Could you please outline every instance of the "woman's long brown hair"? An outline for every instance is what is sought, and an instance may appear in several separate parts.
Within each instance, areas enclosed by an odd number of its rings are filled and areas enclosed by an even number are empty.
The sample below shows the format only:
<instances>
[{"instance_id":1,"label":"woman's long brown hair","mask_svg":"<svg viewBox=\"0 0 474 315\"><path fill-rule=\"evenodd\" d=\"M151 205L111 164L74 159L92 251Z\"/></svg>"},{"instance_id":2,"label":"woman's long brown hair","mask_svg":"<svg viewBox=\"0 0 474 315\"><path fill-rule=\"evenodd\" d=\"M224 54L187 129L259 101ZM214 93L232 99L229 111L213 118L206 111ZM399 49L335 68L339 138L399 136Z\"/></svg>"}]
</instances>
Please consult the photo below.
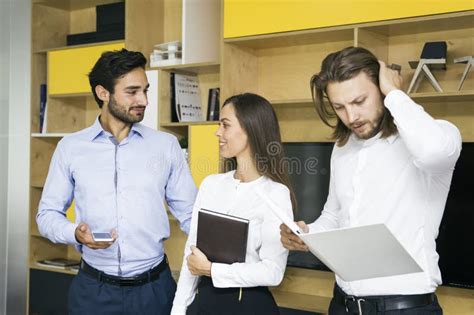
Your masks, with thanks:
<instances>
[{"instance_id":1,"label":"woman's long brown hair","mask_svg":"<svg viewBox=\"0 0 474 315\"><path fill-rule=\"evenodd\" d=\"M229 97L224 103L223 107L229 104L234 106L237 118L241 126L247 134L250 148L254 156L254 161L258 172L274 181L284 185L289 189L294 214L297 208L296 198L290 183L288 172L288 163L283 163L284 152L281 140L280 128L276 114L269 101L258 95L250 93L245 93ZM231 158L231 161L226 163L226 169L236 169L236 160Z\"/></svg>"}]
</instances>

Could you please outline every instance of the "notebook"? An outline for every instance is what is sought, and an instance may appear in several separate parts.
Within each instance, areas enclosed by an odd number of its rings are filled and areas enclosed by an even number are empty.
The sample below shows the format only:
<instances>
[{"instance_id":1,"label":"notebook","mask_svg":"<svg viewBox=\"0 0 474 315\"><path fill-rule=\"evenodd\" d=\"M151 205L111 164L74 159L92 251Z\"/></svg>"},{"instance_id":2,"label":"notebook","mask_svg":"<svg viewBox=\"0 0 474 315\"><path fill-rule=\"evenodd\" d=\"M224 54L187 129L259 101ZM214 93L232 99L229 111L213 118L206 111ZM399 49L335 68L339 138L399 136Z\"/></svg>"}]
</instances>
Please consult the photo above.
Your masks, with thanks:
<instances>
[{"instance_id":1,"label":"notebook","mask_svg":"<svg viewBox=\"0 0 474 315\"><path fill-rule=\"evenodd\" d=\"M249 220L205 209L201 209L198 213L197 246L207 257L211 262L231 264L238 262L245 262L248 236Z\"/></svg>"}]
</instances>

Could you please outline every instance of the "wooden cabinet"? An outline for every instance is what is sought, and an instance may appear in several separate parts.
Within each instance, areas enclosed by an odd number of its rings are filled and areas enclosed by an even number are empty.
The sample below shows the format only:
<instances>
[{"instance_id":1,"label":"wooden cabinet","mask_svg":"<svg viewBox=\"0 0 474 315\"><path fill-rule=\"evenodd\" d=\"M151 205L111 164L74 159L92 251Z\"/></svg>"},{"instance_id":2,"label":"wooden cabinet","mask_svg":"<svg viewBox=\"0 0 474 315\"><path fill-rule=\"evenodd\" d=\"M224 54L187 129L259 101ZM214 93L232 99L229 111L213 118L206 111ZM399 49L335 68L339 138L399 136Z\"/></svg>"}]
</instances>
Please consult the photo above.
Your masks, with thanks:
<instances>
[{"instance_id":1,"label":"wooden cabinet","mask_svg":"<svg viewBox=\"0 0 474 315\"><path fill-rule=\"evenodd\" d=\"M258 93L271 101L279 119L283 142L329 142L332 130L323 124L317 115L312 102L309 83L312 75L319 72L322 59L330 53L348 46L366 47L387 63L395 63L402 66L403 90L407 89L414 72L409 66L408 61L419 60L424 43L430 41L447 41L448 53L447 67L445 71L434 71L435 76L445 92L437 93L425 80L411 97L435 118L449 120L459 127L464 142L474 142L474 77L471 73L465 82L462 90L458 92L457 87L465 65L453 64L453 58L474 54L474 10L468 11L346 25L260 35L235 37L235 34L245 35L258 34L263 27L273 27L271 16L239 19L249 21L253 28L249 31L245 22L240 29L235 21L228 21L228 14L255 14L255 12L230 12L234 6L245 6L244 2L225 0L225 25L235 22L235 27L243 32L229 35L226 29L221 58L221 98L226 98L237 93L250 92ZM297 268L287 268L283 283L273 291L277 301L281 306L326 313L335 279L331 273ZM437 292L446 314L467 315L474 309L474 295L472 291L463 289L440 287ZM264 6L255 4L255 11ZM275 8L265 12L269 15ZM293 17L294 24L299 22Z\"/></svg>"},{"instance_id":2,"label":"wooden cabinet","mask_svg":"<svg viewBox=\"0 0 474 315\"><path fill-rule=\"evenodd\" d=\"M437 93L425 80L417 92L411 95L416 101L425 106L426 110L436 117L451 120L460 128L464 141L474 141L474 126L471 122L474 114L474 107L468 105L474 100L474 76L469 76L461 92L456 90L463 71L463 65L453 63L453 58L473 54L473 44L474 16L473 11L414 18L362 24L249 37L224 39L221 65L222 97L225 98L236 93L250 91L258 93L270 100L275 106L280 122L284 141L328 141L331 130L324 125L314 113L309 86L311 76L320 71L321 60L329 53L350 46L362 46L374 51L380 58L388 63L396 63L402 65L402 73L404 81L403 90L407 88L414 71L409 68L408 61L419 59L425 41L448 41L448 58L446 71L436 71L435 75L443 88L444 93Z\"/></svg>"},{"instance_id":3,"label":"wooden cabinet","mask_svg":"<svg viewBox=\"0 0 474 315\"><path fill-rule=\"evenodd\" d=\"M201 16L191 9L195 2L184 0L133 0L125 1L125 40L75 46L66 46L67 35L71 34L95 31L96 17L95 6L124 1L118 0L32 0L31 110L30 181L29 237L29 262L30 274L51 274L52 279L59 273L74 275L76 271L43 267L36 263L41 260L55 258L80 259L80 254L71 246L54 244L40 235L35 221L38 205L47 175L51 158L59 140L64 136L87 127L93 123L99 113L99 109L90 91L87 75L97 59L103 51L120 49L124 47L130 50L141 51L148 59L155 44L172 41L180 41L187 38L187 60L192 60L194 64L153 70L158 72L154 94L158 94L159 108L156 112L156 128L174 134L179 138L190 137L190 156L193 161L208 160L210 164L203 168L194 168L193 175L198 184L207 174L217 172L219 163L217 137L208 138L217 126L217 122L171 123L170 112L170 88L169 73L174 71L198 74L202 95L203 113L207 108L208 89L220 86L219 78L220 14L220 1L206 1L206 8L213 6L214 21L209 20L208 16ZM186 235L180 231L178 222L170 216L172 238L165 242L172 270L180 270L183 250ZM212 27L214 34L210 44L212 55L204 49L195 54L195 34L204 27ZM40 84L48 84L46 133L40 133L39 124ZM28 289L29 301L38 301L38 277L30 277ZM75 216L68 212L68 218L73 220ZM190 20L183 21L188 15Z\"/></svg>"},{"instance_id":4,"label":"wooden cabinet","mask_svg":"<svg viewBox=\"0 0 474 315\"><path fill-rule=\"evenodd\" d=\"M329 53L351 45L369 48L386 62L401 64L405 91L414 72L408 65L408 61L419 59L424 43L428 41L446 41L448 45L447 71L434 73L443 88L443 93L436 93L426 81L422 83L418 91L411 96L436 118L451 120L460 128L464 142L474 142L474 76L470 73L461 91L456 90L465 65L453 64L453 58L474 54L474 14L471 1L441 2L422 7L410 2L394 11L384 8L366 9L354 20L346 19L340 10L306 10L304 15L300 14L303 7L313 1L302 1L299 8L291 1L282 1L279 6L271 2L252 2L224 0L224 40L219 35L219 54L206 57L205 48L195 57L188 49L186 57L194 63L158 68L158 128L175 135L180 139L189 137L190 166L195 180L198 185L206 175L219 171L218 144L214 134L218 122L171 122L170 73L192 73L198 76L203 108L205 113L209 88L221 87L221 103L228 97L237 93L255 92L271 100L279 119L284 142L328 142L331 131L317 116L312 103L309 82L312 75L319 72L322 59ZM33 134L31 139L30 190L30 268L58 272L35 265L38 260L55 257L78 258L77 252L70 246L53 244L40 236L34 220L52 154L59 139L66 134L85 128L93 122L98 112L98 107L90 94L73 90L55 90L52 81L48 103L48 134ZM95 19L94 5L117 2L117 0L33 0L31 129L35 133L38 129L39 85L46 83L53 72L47 56L73 51L80 47L66 47L66 34L94 31ZM125 48L140 51L148 58L154 44L172 41L184 41L195 38L188 33L199 28L191 26L200 18L188 10L191 0L129 0L125 2L126 12ZM283 284L273 290L280 306L312 311L325 312L330 300L334 278L332 273L288 267ZM472 291L441 287L438 294L446 314L467 315L474 309L474 297ZM165 243L172 271L180 270L186 235L179 230L179 223L170 216L171 236ZM319 24L324 20L313 17L323 17L332 24ZM72 84L61 82L65 88L75 88ZM342 0L325 5L341 5ZM365 7L357 0L358 10ZM314 24L298 25L306 20ZM252 5L251 10L245 9L244 5ZM91 49L97 49L99 45L90 45ZM183 23L189 13L190 19ZM323 1L314 1L319 6ZM188 47L197 44L191 41Z\"/></svg>"}]
</instances>

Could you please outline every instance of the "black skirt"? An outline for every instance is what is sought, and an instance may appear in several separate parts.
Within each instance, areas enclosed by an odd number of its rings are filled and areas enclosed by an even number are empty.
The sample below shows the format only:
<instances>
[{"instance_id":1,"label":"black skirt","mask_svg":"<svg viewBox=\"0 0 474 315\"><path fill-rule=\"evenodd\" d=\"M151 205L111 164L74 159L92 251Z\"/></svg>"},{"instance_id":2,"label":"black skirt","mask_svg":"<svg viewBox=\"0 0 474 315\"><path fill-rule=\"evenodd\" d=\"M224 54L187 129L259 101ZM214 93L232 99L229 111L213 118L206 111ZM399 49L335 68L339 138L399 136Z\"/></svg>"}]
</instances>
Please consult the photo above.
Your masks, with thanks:
<instances>
[{"instance_id":1,"label":"black skirt","mask_svg":"<svg viewBox=\"0 0 474 315\"><path fill-rule=\"evenodd\" d=\"M215 288L210 277L201 277L198 286L198 290L193 303L188 307L187 315L238 315L242 314L249 315L278 315L279 311L274 299L267 287L237 288Z\"/></svg>"}]
</instances>

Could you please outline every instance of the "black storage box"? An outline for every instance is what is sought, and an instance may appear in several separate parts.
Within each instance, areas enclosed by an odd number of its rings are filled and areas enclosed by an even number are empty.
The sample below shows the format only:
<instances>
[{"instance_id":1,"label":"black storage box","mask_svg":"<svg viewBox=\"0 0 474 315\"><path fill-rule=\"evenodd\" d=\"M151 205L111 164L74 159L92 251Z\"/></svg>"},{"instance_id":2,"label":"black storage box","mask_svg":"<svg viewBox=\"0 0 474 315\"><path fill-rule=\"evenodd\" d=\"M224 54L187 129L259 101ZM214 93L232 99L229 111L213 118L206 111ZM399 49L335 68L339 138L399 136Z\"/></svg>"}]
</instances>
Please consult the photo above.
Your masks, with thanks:
<instances>
[{"instance_id":1,"label":"black storage box","mask_svg":"<svg viewBox=\"0 0 474 315\"><path fill-rule=\"evenodd\" d=\"M121 30L125 28L125 2L118 2L120 3L115 3L96 6L96 28L97 32L103 32L110 31Z\"/></svg>"},{"instance_id":2,"label":"black storage box","mask_svg":"<svg viewBox=\"0 0 474 315\"><path fill-rule=\"evenodd\" d=\"M96 6L96 32L92 32L67 35L67 44L68 46L94 43L106 41L120 40L125 38L125 3L123 2L109 4Z\"/></svg>"},{"instance_id":3,"label":"black storage box","mask_svg":"<svg viewBox=\"0 0 474 315\"><path fill-rule=\"evenodd\" d=\"M75 34L67 35L67 46L86 44L99 42L117 40L124 39L125 35L125 31L123 28L122 30L105 32L94 32Z\"/></svg>"}]
</instances>

